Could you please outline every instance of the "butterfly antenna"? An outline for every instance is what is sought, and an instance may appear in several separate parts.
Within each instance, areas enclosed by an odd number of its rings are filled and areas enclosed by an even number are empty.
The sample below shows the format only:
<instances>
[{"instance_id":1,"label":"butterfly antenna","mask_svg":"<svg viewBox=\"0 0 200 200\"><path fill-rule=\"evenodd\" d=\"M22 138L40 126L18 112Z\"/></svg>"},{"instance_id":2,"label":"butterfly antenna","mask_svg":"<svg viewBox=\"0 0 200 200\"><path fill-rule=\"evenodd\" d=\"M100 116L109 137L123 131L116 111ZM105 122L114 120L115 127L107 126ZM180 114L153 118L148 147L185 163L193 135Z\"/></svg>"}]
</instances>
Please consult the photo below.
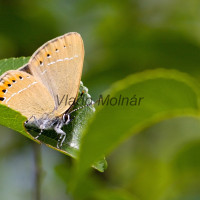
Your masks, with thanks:
<instances>
[{"instance_id":1,"label":"butterfly antenna","mask_svg":"<svg viewBox=\"0 0 200 200\"><path fill-rule=\"evenodd\" d=\"M75 102L74 101L72 105L74 106L80 103L77 102L82 98L84 93L86 92L82 91L80 95Z\"/></svg>"},{"instance_id":2,"label":"butterfly antenna","mask_svg":"<svg viewBox=\"0 0 200 200\"><path fill-rule=\"evenodd\" d=\"M94 102L95 101L91 101L91 103L81 106L75 109L68 113L70 115L72 113L77 111L78 110L82 109L86 107L91 106L95 104L100 100L98 98L98 100Z\"/></svg>"},{"instance_id":3,"label":"butterfly antenna","mask_svg":"<svg viewBox=\"0 0 200 200\"><path fill-rule=\"evenodd\" d=\"M79 97L78 97L76 102L80 101L79 100L79 98L80 100L85 92L83 91L82 91Z\"/></svg>"}]
</instances>

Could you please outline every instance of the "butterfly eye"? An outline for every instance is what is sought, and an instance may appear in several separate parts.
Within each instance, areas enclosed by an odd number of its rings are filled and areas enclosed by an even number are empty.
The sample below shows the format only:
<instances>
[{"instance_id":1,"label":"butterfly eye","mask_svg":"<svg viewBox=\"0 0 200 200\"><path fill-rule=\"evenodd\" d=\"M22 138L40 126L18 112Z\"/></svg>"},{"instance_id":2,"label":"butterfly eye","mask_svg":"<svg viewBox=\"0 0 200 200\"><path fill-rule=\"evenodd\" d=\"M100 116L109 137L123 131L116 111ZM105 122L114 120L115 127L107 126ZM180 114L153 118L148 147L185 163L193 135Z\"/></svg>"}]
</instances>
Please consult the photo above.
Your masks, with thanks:
<instances>
[{"instance_id":1,"label":"butterfly eye","mask_svg":"<svg viewBox=\"0 0 200 200\"><path fill-rule=\"evenodd\" d=\"M15 81L17 80L12 80L13 83L17 82Z\"/></svg>"},{"instance_id":2,"label":"butterfly eye","mask_svg":"<svg viewBox=\"0 0 200 200\"><path fill-rule=\"evenodd\" d=\"M64 114L62 118L64 123L67 124L68 124L70 120L70 116L68 114Z\"/></svg>"},{"instance_id":3,"label":"butterfly eye","mask_svg":"<svg viewBox=\"0 0 200 200\"><path fill-rule=\"evenodd\" d=\"M49 54L47 54L48 59L50 57L52 56Z\"/></svg>"},{"instance_id":4,"label":"butterfly eye","mask_svg":"<svg viewBox=\"0 0 200 200\"><path fill-rule=\"evenodd\" d=\"M22 76L18 76L20 77L18 78L22 80L24 78Z\"/></svg>"},{"instance_id":5,"label":"butterfly eye","mask_svg":"<svg viewBox=\"0 0 200 200\"><path fill-rule=\"evenodd\" d=\"M63 119L64 124L67 120L67 115L65 113L62 117Z\"/></svg>"},{"instance_id":6,"label":"butterfly eye","mask_svg":"<svg viewBox=\"0 0 200 200\"><path fill-rule=\"evenodd\" d=\"M9 84L8 83L8 87L11 87L13 85Z\"/></svg>"},{"instance_id":7,"label":"butterfly eye","mask_svg":"<svg viewBox=\"0 0 200 200\"><path fill-rule=\"evenodd\" d=\"M60 50L57 49L54 51L58 52Z\"/></svg>"},{"instance_id":8,"label":"butterfly eye","mask_svg":"<svg viewBox=\"0 0 200 200\"><path fill-rule=\"evenodd\" d=\"M41 66L42 64L43 66L43 62L41 61L39 61Z\"/></svg>"},{"instance_id":9,"label":"butterfly eye","mask_svg":"<svg viewBox=\"0 0 200 200\"><path fill-rule=\"evenodd\" d=\"M5 89L3 89L2 92L5 93L8 91Z\"/></svg>"}]
</instances>

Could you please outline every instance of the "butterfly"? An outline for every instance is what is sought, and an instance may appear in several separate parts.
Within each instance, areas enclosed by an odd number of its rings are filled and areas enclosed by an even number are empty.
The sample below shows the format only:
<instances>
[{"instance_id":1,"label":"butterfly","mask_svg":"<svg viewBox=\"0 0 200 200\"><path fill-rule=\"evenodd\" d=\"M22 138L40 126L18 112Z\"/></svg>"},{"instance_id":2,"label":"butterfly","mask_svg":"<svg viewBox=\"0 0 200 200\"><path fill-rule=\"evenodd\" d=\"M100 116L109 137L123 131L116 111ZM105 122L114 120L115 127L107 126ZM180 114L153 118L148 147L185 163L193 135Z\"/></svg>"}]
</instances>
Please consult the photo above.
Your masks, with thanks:
<instances>
[{"instance_id":1,"label":"butterfly","mask_svg":"<svg viewBox=\"0 0 200 200\"><path fill-rule=\"evenodd\" d=\"M31 57L28 63L17 70L9 70L0 76L0 104L6 105L6 106L19 112L28 119L26 124L33 124L41 130L37 138L42 134L43 130L54 129L59 136L59 139L57 144L57 148L61 148L66 137L66 133L62 129L62 127L70 122L70 112L74 104L69 104L66 99L76 101L79 89L83 66L84 54L84 48L83 41L79 33L71 32L56 38L47 42L38 49L35 52Z\"/></svg>"}]
</instances>

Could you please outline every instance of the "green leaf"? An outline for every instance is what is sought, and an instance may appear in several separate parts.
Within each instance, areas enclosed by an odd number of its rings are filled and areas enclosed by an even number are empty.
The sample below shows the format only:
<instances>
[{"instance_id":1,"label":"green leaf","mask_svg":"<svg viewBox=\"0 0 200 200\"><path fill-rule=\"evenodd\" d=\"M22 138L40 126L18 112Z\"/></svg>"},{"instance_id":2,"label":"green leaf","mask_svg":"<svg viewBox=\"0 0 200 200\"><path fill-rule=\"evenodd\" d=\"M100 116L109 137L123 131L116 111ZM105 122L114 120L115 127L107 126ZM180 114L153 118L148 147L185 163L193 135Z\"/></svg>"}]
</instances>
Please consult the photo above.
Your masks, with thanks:
<instances>
[{"instance_id":1,"label":"green leaf","mask_svg":"<svg viewBox=\"0 0 200 200\"><path fill-rule=\"evenodd\" d=\"M0 75L1 75L5 72L9 70L15 70L21 67L27 63L28 63L29 59L29 57L21 57L19 58L12 58L0 60Z\"/></svg>"},{"instance_id":2,"label":"green leaf","mask_svg":"<svg viewBox=\"0 0 200 200\"><path fill-rule=\"evenodd\" d=\"M102 200L139 200L138 198L129 193L127 192L129 191L125 191L118 189L113 190L109 189L110 190L101 190L95 193L95 198L93 199Z\"/></svg>"},{"instance_id":3,"label":"green leaf","mask_svg":"<svg viewBox=\"0 0 200 200\"><path fill-rule=\"evenodd\" d=\"M134 106L123 104L113 106L109 104L104 106L100 104L97 109L95 114L87 127L82 141L78 164L74 180L75 185L73 185L74 193L78 192L81 181L92 163L94 163L97 159L110 152L127 138L136 133L160 121L177 116L186 115L190 115L194 116L198 114L199 110L200 90L198 83L193 79L187 75L174 70L166 70L158 69L132 75L116 83L107 91L103 95L103 101L105 101L106 96L110 94L110 100L112 97L116 98L123 97L127 97L130 99L135 96L137 98L137 105ZM142 99L141 103L138 101L141 97Z\"/></svg>"},{"instance_id":4,"label":"green leaf","mask_svg":"<svg viewBox=\"0 0 200 200\"><path fill-rule=\"evenodd\" d=\"M19 113L3 105L0 105L0 124L10 128L37 142L39 143L41 142L54 149L72 157L76 159L79 148L80 142L82 135L82 133L89 119L93 114L95 110L93 106L88 106L75 112L71 116L71 118L74 118L72 122L64 127L63 128L67 135L65 140L61 149L56 148L57 145L58 137L57 133L53 130L44 131L37 141L34 137L38 136L40 130L34 127L27 126L25 130L24 123L27 119ZM29 58L13 58L0 61L0 69L1 75L8 70L17 69L22 66L28 62ZM79 96L82 91L84 91L83 96L74 107L75 108L79 107L87 103L84 99L91 99L91 97L88 93L88 90L81 82L79 92ZM93 167L102 172L103 172L106 167L106 163L105 159L100 159L102 160L97 161Z\"/></svg>"}]
</instances>

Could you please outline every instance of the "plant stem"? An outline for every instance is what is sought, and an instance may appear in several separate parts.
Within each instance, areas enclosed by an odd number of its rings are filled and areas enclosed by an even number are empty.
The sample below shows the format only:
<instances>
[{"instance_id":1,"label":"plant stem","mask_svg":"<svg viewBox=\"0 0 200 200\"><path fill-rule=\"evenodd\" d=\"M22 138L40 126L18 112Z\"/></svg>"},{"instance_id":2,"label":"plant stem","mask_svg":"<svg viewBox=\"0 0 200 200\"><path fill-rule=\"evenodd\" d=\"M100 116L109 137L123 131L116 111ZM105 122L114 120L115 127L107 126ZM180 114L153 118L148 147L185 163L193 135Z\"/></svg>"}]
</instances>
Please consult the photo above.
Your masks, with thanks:
<instances>
[{"instance_id":1,"label":"plant stem","mask_svg":"<svg viewBox=\"0 0 200 200\"><path fill-rule=\"evenodd\" d=\"M34 172L35 176L33 177L35 178L34 181L34 195L33 199L36 200L40 200L41 198L41 179L42 171L41 154L41 146L34 142L33 144L34 158L34 169L35 167Z\"/></svg>"}]
</instances>

